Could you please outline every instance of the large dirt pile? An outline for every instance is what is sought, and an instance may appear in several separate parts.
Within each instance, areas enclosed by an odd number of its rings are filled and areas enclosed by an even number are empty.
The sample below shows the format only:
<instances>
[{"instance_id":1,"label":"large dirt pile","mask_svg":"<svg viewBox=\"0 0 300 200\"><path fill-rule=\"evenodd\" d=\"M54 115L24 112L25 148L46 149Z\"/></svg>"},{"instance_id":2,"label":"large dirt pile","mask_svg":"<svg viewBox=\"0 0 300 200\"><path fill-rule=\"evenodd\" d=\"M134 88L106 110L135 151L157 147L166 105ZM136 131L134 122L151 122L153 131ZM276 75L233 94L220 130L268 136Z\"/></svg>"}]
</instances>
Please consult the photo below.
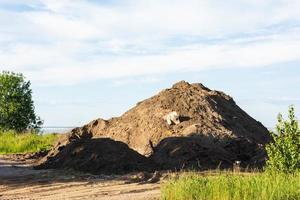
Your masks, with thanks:
<instances>
[{"instance_id":1,"label":"large dirt pile","mask_svg":"<svg viewBox=\"0 0 300 200\"><path fill-rule=\"evenodd\" d=\"M264 157L263 147L270 139L267 129L263 125L252 118L240 108L236 104L232 98L222 92L211 90L198 83L192 84L182 81L175 84L172 88L163 90L158 94L139 103L120 117L114 118L108 120L100 119L95 120L81 128L77 128L73 130L63 139L58 144L48 155L48 160L57 155L62 147L67 145L73 141L84 140L88 138L108 138L125 143L134 150L145 156L150 156L150 160L156 163L162 168L194 167L205 168L214 167L222 162L225 166L229 166L236 160L242 160L244 164L251 164L262 161ZM169 125L164 118L165 114L175 111L179 114L180 123Z\"/></svg>"}]
</instances>

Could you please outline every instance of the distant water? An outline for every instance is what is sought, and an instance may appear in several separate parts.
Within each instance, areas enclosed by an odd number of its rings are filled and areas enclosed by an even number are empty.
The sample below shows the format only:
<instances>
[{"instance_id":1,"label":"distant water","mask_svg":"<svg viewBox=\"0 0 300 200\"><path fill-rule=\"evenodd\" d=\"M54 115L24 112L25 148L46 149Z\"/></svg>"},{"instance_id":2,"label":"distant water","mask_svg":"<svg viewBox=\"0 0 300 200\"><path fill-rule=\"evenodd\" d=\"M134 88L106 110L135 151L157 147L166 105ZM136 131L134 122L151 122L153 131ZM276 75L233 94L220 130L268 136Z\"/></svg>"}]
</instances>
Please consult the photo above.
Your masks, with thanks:
<instances>
[{"instance_id":1,"label":"distant water","mask_svg":"<svg viewBox=\"0 0 300 200\"><path fill-rule=\"evenodd\" d=\"M65 133L73 129L74 128L76 127L42 127L41 130L42 133Z\"/></svg>"}]
</instances>

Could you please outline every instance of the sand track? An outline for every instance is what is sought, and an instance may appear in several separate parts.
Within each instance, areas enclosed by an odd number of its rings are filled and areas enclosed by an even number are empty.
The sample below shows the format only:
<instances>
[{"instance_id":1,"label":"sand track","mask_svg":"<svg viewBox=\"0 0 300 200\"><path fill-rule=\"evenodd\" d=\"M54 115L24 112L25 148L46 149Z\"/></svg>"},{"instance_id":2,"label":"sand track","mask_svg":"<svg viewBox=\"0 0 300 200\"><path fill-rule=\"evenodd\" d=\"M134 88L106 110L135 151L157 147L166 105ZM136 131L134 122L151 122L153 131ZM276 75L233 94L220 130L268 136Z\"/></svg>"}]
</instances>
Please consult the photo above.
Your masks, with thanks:
<instances>
[{"instance_id":1,"label":"sand track","mask_svg":"<svg viewBox=\"0 0 300 200\"><path fill-rule=\"evenodd\" d=\"M33 170L31 164L27 164L23 161L16 162L6 158L0 157L0 200L32 200L43 199L47 200L68 199L101 199L117 200L128 199L142 200L151 199L159 199L160 192L159 183L144 183L138 182L128 183L130 176L96 176L74 172L75 171L49 170Z\"/></svg>"}]
</instances>

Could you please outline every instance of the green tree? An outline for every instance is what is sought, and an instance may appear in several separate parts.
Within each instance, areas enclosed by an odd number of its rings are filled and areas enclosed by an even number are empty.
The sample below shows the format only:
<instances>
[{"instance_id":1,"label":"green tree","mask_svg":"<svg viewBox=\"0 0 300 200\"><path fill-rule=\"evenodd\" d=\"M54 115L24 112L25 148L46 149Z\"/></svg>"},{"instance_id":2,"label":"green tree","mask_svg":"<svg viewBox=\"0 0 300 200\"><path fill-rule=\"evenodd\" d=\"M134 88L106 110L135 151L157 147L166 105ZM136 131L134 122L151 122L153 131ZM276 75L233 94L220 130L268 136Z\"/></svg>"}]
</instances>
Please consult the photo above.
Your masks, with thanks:
<instances>
[{"instance_id":1,"label":"green tree","mask_svg":"<svg viewBox=\"0 0 300 200\"><path fill-rule=\"evenodd\" d=\"M293 106L290 106L288 113L288 119L284 120L281 114L278 115L278 123L276 127L276 133L271 132L273 140L271 143L266 146L267 155L268 155L267 165L267 169L273 171L280 171L288 173L296 171L300 169L300 132L297 120L295 116L295 110Z\"/></svg>"},{"instance_id":2,"label":"green tree","mask_svg":"<svg viewBox=\"0 0 300 200\"><path fill-rule=\"evenodd\" d=\"M41 119L36 116L34 109L34 104L32 98L32 91L30 88L30 81L26 81L24 76L22 74L4 71L5 72L0 73L0 129L8 130L11 129L20 132L24 131L28 129L36 129L40 127L43 123Z\"/></svg>"}]
</instances>

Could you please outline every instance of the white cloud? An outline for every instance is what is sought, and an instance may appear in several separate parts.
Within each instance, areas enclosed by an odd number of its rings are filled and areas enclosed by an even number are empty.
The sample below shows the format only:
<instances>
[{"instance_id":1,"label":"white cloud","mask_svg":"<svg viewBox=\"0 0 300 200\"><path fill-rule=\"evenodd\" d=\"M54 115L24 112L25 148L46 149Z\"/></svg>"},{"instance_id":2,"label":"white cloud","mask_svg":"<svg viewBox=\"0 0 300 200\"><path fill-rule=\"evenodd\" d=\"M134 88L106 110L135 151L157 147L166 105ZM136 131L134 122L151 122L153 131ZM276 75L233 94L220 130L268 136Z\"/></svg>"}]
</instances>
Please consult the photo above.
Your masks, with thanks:
<instances>
[{"instance_id":1,"label":"white cloud","mask_svg":"<svg viewBox=\"0 0 300 200\"><path fill-rule=\"evenodd\" d=\"M25 73L30 79L39 84L72 84L99 79L122 78L143 75L149 75L187 70L202 70L215 68L238 67L260 67L285 62L300 60L300 28L300 2L295 0L239 1L198 1L194 0L184 1L175 0L155 1L121 1L103 5L81 0L72 1L68 0L55 1L51 0L33 1L26 4L40 10L19 12L11 10L0 11L0 66L7 70L12 70ZM14 5L29 2L27 1L6 1Z\"/></svg>"}]
</instances>

